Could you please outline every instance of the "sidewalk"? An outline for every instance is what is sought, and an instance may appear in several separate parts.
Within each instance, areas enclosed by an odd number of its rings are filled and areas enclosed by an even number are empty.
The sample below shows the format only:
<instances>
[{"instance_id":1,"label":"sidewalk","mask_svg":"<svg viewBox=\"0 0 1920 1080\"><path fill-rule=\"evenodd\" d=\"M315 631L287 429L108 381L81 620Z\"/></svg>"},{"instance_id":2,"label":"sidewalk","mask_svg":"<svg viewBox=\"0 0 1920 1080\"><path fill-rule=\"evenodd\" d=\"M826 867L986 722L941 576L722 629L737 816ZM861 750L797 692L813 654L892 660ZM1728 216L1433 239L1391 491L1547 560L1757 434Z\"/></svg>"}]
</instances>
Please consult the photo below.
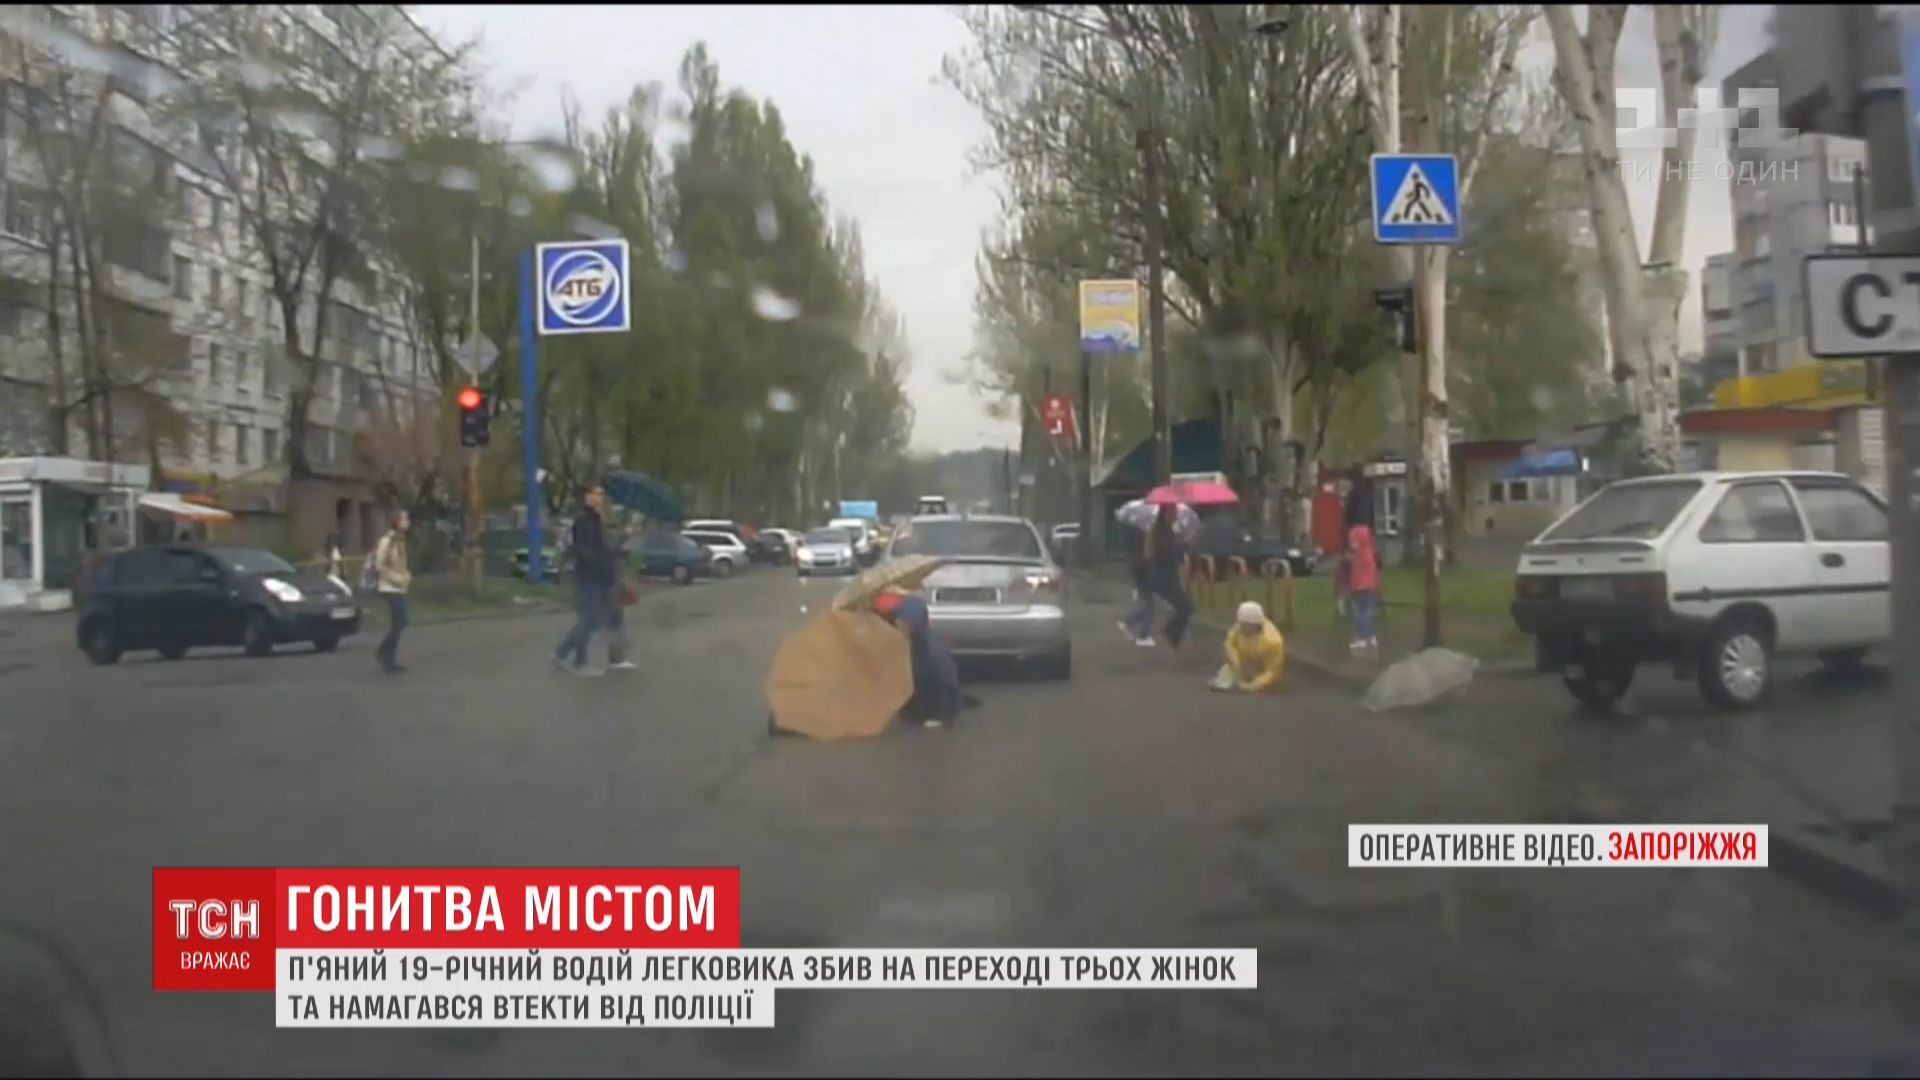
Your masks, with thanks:
<instances>
[{"instance_id":1,"label":"sidewalk","mask_svg":"<svg viewBox=\"0 0 1920 1080\"><path fill-rule=\"evenodd\" d=\"M1288 660L1353 689L1364 690L1387 665L1421 650L1423 609L1421 596L1405 588L1405 580L1390 581L1391 594L1382 608L1380 623L1381 655L1379 661L1354 656L1349 650L1350 624L1335 610L1331 580L1323 575L1294 581L1293 627L1286 626L1285 583L1260 579L1199 583L1189 589L1195 605L1195 622L1222 632L1229 630L1235 608L1246 599L1258 601L1286 636ZM1445 647L1481 658L1481 676L1522 676L1534 674L1530 640L1520 634L1503 612L1493 618L1480 609L1445 620ZM1104 603L1125 605L1131 601L1132 585L1121 577L1119 566L1101 566L1092 571L1072 571L1083 594ZM1462 602L1483 609L1491 605L1477 595Z\"/></svg>"}]
</instances>

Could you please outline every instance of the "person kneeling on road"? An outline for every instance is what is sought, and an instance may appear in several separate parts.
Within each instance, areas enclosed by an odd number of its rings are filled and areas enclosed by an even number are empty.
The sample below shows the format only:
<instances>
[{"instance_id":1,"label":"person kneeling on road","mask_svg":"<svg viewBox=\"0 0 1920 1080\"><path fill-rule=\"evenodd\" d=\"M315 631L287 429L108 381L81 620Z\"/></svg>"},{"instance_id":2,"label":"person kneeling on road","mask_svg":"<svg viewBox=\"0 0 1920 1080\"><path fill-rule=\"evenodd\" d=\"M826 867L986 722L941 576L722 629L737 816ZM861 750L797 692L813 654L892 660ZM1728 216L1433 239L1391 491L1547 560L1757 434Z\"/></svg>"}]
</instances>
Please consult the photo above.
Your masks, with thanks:
<instances>
[{"instance_id":1,"label":"person kneeling on road","mask_svg":"<svg viewBox=\"0 0 1920 1080\"><path fill-rule=\"evenodd\" d=\"M957 665L951 653L931 634L929 610L925 599L889 588L878 595L873 604L874 611L909 637L914 693L903 712L904 716L922 716L926 727L935 728L953 723L964 702Z\"/></svg>"},{"instance_id":2,"label":"person kneeling on road","mask_svg":"<svg viewBox=\"0 0 1920 1080\"><path fill-rule=\"evenodd\" d=\"M1234 628L1228 632L1224 645L1226 661L1213 682L1214 689L1247 692L1262 692L1277 688L1284 668L1285 658L1284 639L1276 626L1266 616L1258 602L1248 601L1239 606Z\"/></svg>"}]
</instances>

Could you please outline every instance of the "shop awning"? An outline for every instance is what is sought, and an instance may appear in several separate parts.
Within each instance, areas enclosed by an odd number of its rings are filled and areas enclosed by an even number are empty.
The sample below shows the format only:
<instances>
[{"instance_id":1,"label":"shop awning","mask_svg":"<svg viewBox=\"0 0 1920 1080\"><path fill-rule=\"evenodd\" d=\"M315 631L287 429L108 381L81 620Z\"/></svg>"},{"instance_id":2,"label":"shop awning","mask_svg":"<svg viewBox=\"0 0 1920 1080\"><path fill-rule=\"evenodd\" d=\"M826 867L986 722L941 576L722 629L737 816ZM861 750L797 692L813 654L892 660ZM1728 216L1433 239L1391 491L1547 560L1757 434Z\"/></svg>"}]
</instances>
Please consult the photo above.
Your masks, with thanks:
<instances>
[{"instance_id":1,"label":"shop awning","mask_svg":"<svg viewBox=\"0 0 1920 1080\"><path fill-rule=\"evenodd\" d=\"M168 492L149 492L139 495L139 505L141 509L185 520L199 522L226 522L233 520L233 515L223 509L189 502L177 494Z\"/></svg>"},{"instance_id":2,"label":"shop awning","mask_svg":"<svg viewBox=\"0 0 1920 1080\"><path fill-rule=\"evenodd\" d=\"M1503 479L1513 479L1567 475L1577 475L1581 470L1580 454L1570 449L1562 449L1543 454L1528 455L1512 462L1500 470L1499 477Z\"/></svg>"}]
</instances>

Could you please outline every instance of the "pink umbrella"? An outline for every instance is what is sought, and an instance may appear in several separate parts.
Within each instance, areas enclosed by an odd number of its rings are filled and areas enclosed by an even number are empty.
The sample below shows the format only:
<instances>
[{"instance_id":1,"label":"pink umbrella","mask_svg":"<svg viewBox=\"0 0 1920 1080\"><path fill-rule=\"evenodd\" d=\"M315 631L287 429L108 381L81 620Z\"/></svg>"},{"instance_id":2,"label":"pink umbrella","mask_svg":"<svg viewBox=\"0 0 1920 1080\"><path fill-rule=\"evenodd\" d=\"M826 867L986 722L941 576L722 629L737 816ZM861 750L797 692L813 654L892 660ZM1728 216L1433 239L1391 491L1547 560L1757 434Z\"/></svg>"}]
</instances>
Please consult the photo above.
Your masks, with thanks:
<instances>
[{"instance_id":1,"label":"pink umbrella","mask_svg":"<svg viewBox=\"0 0 1920 1080\"><path fill-rule=\"evenodd\" d=\"M1210 481L1187 481L1155 488L1143 500L1150 505L1183 504L1193 507L1211 507L1237 504L1239 499L1236 493L1226 485Z\"/></svg>"}]
</instances>

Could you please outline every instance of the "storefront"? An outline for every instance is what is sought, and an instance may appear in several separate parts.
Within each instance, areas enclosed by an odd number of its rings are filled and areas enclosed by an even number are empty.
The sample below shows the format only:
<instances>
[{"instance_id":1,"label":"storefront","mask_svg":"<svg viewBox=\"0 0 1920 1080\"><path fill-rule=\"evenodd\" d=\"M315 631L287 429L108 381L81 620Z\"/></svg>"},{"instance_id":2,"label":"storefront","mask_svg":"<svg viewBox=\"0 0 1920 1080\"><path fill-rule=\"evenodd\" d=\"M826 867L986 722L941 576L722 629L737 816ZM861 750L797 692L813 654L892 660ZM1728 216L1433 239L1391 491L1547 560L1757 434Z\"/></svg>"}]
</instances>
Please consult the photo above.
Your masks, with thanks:
<instances>
[{"instance_id":1,"label":"storefront","mask_svg":"<svg viewBox=\"0 0 1920 1080\"><path fill-rule=\"evenodd\" d=\"M149 468L53 457L0 458L0 609L61 610L71 605L71 592L91 552L122 550L135 544L136 507L151 478Z\"/></svg>"}]
</instances>

